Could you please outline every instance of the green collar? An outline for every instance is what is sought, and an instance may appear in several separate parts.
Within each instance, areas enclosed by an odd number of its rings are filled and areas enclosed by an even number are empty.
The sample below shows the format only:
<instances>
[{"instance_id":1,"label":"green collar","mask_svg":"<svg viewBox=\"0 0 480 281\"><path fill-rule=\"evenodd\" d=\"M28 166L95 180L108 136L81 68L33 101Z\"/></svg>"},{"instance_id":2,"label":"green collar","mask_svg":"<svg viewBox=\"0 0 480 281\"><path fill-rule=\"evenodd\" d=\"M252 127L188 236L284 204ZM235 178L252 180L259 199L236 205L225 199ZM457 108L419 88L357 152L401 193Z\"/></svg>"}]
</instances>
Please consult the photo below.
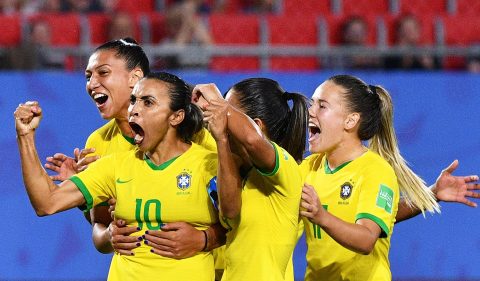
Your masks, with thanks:
<instances>
[{"instance_id":1,"label":"green collar","mask_svg":"<svg viewBox=\"0 0 480 281\"><path fill-rule=\"evenodd\" d=\"M328 164L328 160L326 158L325 161L326 159L325 164L325 173L328 174L333 174L335 173L347 165L351 162L353 161L348 161L344 163L332 170L330 168Z\"/></svg>"},{"instance_id":2,"label":"green collar","mask_svg":"<svg viewBox=\"0 0 480 281\"><path fill-rule=\"evenodd\" d=\"M132 138L122 134L122 135L130 144L135 145L135 143L134 138Z\"/></svg>"},{"instance_id":3,"label":"green collar","mask_svg":"<svg viewBox=\"0 0 480 281\"><path fill-rule=\"evenodd\" d=\"M165 169L177 159L180 155L173 158L159 165L157 165L151 161L151 160L146 154L144 159L150 167L151 168L154 170L163 170Z\"/></svg>"}]
</instances>

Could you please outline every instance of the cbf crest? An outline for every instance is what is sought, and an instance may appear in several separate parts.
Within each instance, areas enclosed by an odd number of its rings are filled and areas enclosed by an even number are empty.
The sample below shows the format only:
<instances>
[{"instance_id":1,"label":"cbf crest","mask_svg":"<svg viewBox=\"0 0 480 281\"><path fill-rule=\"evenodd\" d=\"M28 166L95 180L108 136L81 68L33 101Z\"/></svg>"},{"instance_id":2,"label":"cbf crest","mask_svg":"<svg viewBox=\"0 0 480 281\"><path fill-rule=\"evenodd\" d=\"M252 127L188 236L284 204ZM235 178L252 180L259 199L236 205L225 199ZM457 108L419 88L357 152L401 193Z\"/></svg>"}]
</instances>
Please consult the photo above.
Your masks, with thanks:
<instances>
[{"instance_id":1,"label":"cbf crest","mask_svg":"<svg viewBox=\"0 0 480 281\"><path fill-rule=\"evenodd\" d=\"M353 190L353 187L351 183L347 182L345 182L345 183L341 185L340 192L340 197L344 200L348 199L351 195Z\"/></svg>"},{"instance_id":2,"label":"cbf crest","mask_svg":"<svg viewBox=\"0 0 480 281\"><path fill-rule=\"evenodd\" d=\"M192 176L189 171L183 170L185 171L181 172L176 178L177 180L177 186L180 190L184 191L190 187L191 186L191 182Z\"/></svg>"}]
</instances>

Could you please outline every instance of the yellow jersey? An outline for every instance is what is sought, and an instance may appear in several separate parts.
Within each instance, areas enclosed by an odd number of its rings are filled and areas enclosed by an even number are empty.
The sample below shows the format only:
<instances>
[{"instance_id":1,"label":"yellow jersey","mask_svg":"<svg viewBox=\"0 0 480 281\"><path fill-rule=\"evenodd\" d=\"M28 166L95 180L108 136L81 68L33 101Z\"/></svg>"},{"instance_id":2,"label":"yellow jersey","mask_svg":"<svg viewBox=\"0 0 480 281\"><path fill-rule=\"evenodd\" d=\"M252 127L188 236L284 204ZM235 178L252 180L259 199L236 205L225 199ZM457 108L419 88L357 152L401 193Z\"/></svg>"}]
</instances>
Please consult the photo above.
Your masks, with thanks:
<instances>
[{"instance_id":1,"label":"yellow jersey","mask_svg":"<svg viewBox=\"0 0 480 281\"><path fill-rule=\"evenodd\" d=\"M218 221L217 212L209 198L208 187L210 180L215 177L217 170L217 158L216 154L203 148L196 144L193 145L183 154L160 165L156 165L139 151L132 151L108 155L91 164L88 169L71 178L85 197L87 209L112 197L117 199L115 214L117 218L125 220L128 226L137 226L140 230L133 235L143 235L146 230L159 230L162 223L181 221L187 222L199 229L205 229ZM134 250L135 256L114 255L110 268L108 280L199 280L212 281L214 277L213 258L211 252L201 252L190 258L178 260L164 257L151 253L150 246L143 244Z\"/></svg>"},{"instance_id":2,"label":"yellow jersey","mask_svg":"<svg viewBox=\"0 0 480 281\"><path fill-rule=\"evenodd\" d=\"M119 152L133 150L136 148L133 138L122 135L121 131L114 119L112 119L104 125L98 129L93 132L88 138L85 145L85 148L95 148L95 152L90 154L89 156L103 156Z\"/></svg>"},{"instance_id":3,"label":"yellow jersey","mask_svg":"<svg viewBox=\"0 0 480 281\"><path fill-rule=\"evenodd\" d=\"M222 219L222 224L231 230L227 233L227 238L225 254L225 269L222 280L231 281L260 280L264 281L273 280L285 280L287 265L292 255L297 239L298 218L302 184L302 180L298 165L293 157L283 149L273 142L276 156L276 165L273 171L267 174L255 169L250 170L244 182L242 193L242 205L239 217L232 220Z\"/></svg>"},{"instance_id":4,"label":"yellow jersey","mask_svg":"<svg viewBox=\"0 0 480 281\"><path fill-rule=\"evenodd\" d=\"M368 255L357 253L343 247L334 240L317 225L304 218L307 244L307 265L305 281L322 280L376 281L391 280L391 275L388 257L391 237L397 211L399 198L399 190L396 176L391 166L377 154L372 151L368 151L361 156L332 170L328 166L326 158L315 154L310 156L302 163L301 168L306 175L305 183L313 185L324 208L333 215L349 223L354 223L359 219L369 219L377 223L381 230L381 235L377 241L372 252Z\"/></svg>"}]
</instances>

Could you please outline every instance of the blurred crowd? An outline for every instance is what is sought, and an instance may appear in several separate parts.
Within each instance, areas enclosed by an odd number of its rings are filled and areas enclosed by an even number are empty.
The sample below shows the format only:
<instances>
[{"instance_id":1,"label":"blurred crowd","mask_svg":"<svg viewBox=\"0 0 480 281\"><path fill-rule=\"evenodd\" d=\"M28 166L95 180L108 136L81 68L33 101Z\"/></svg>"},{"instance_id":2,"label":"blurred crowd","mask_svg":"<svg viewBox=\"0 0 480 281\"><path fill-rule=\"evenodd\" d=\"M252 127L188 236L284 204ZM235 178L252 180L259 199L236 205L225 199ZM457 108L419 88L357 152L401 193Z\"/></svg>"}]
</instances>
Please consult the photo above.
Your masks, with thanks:
<instances>
[{"instance_id":1,"label":"blurred crowd","mask_svg":"<svg viewBox=\"0 0 480 281\"><path fill-rule=\"evenodd\" d=\"M4 15L22 14L27 16L42 13L77 13L81 14L96 13L104 13L110 16L107 40L129 37L135 38L135 31L132 14L118 8L120 0L0 0L0 13ZM203 21L201 16L209 13L226 11L231 5L228 0L165 0L166 5L161 12L165 15L164 36L159 44L171 44L179 46L190 45L197 45L206 46L214 44L208 25ZM21 45L13 48L4 48L0 56L0 69L26 69L65 68L65 57L60 54L50 51L51 41L51 31L49 25L45 21L37 20L31 23L27 32L22 41ZM339 69L431 70L442 69L442 58L429 55L399 55L379 56L370 54L366 56L360 54L356 55L335 56L322 62L322 68ZM408 49L422 46L421 25L415 16L407 14L395 20L395 38L393 47ZM342 23L341 34L341 46L354 47L368 47L367 36L370 27L362 16L353 16L348 18ZM278 6L277 0L236 0L237 10L243 13L274 13ZM178 56L167 56L154 59L155 68L177 69L193 66L180 62ZM480 72L480 56L466 58L465 69L472 72Z\"/></svg>"}]
</instances>

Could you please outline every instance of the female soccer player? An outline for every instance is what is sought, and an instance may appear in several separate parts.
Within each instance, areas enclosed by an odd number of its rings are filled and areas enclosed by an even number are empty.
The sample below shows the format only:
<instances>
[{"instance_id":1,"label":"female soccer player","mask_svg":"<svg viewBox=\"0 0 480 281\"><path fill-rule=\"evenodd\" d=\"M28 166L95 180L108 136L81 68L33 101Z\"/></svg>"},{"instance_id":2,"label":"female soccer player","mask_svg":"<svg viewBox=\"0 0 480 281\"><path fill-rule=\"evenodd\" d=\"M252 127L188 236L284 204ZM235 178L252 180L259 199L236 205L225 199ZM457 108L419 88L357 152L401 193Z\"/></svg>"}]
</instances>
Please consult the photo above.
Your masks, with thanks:
<instances>
[{"instance_id":1,"label":"female soccer player","mask_svg":"<svg viewBox=\"0 0 480 281\"><path fill-rule=\"evenodd\" d=\"M57 153L52 157L48 157L45 167L58 173L52 179L62 181L67 179L74 174L84 169L91 163L101 157L117 152L135 150L134 134L128 123L127 114L131 92L135 84L150 71L148 58L141 47L132 38L123 39L110 41L98 47L90 57L85 71L87 92L94 101L102 118L110 121L92 133L88 138L84 149L74 149L75 160L61 153ZM117 252L130 255L138 242L138 237L128 235L136 232L136 227L122 228L117 228L114 223L107 227L111 221L107 206L101 204L91 210L91 220L93 227L93 238L94 244L99 251L105 253L112 252L114 247ZM187 224L180 222L174 222L162 227L163 232L159 234L165 243L162 254L172 257L180 258L190 256L201 250L203 246L204 235ZM222 238L217 241L217 235L222 236L220 225L208 229L210 247L215 247L221 242ZM118 237L112 237L112 233L118 233ZM119 225L124 221L118 220ZM209 147L203 143L203 146Z\"/></svg>"},{"instance_id":2,"label":"female soccer player","mask_svg":"<svg viewBox=\"0 0 480 281\"><path fill-rule=\"evenodd\" d=\"M273 79L253 78L244 80L236 84L229 90L224 100L214 84L197 85L193 95L200 94L208 101L204 115L209 128L217 142L219 162L218 182L231 178L234 169L222 168L222 164L232 166L233 158L231 151L240 157L240 173L243 177L243 186L222 184L219 190L220 211L224 223L230 230L227 234L225 257L226 265L222 280L285 280L287 266L297 240L298 215L302 182L297 162L302 159L306 143L307 106L305 97L299 94L285 92ZM289 100L294 105L289 108Z\"/></svg>"},{"instance_id":3,"label":"female soccer player","mask_svg":"<svg viewBox=\"0 0 480 281\"><path fill-rule=\"evenodd\" d=\"M308 246L306 280L391 280L388 256L392 232L401 191L407 201L421 210L438 211L439 207L433 195L420 178L409 169L399 152L393 127L392 103L389 94L381 87L368 85L356 77L345 75L338 75L330 78L317 88L313 96L313 104L309 110L309 139L310 151L314 154L301 163L306 173L305 185L302 192L301 214L304 218ZM364 146L363 141L370 141L370 148Z\"/></svg>"},{"instance_id":4,"label":"female soccer player","mask_svg":"<svg viewBox=\"0 0 480 281\"><path fill-rule=\"evenodd\" d=\"M217 214L206 189L211 179L216 175L217 159L215 154L191 142L193 135L201 130L203 123L201 110L191 103L191 93L189 87L179 77L166 73L157 73L148 75L134 87L128 112L128 122L135 135L134 139L139 149L106 156L89 165L89 168L57 186L43 169L37 155L35 144L35 131L43 114L37 102L28 102L19 106L15 112L16 128L25 186L33 207L39 216L49 215L78 206L89 208L112 197L117 199L115 216L124 220L147 238L151 237L151 232L159 230L163 222L184 221L195 224L199 229L204 229L217 221ZM154 239L147 239L144 244L137 248L132 256L114 255L109 273L109 280L135 280L139 278L147 280L214 280L213 258L210 252L201 252L189 258L178 260L154 254L157 250Z\"/></svg>"}]
</instances>

